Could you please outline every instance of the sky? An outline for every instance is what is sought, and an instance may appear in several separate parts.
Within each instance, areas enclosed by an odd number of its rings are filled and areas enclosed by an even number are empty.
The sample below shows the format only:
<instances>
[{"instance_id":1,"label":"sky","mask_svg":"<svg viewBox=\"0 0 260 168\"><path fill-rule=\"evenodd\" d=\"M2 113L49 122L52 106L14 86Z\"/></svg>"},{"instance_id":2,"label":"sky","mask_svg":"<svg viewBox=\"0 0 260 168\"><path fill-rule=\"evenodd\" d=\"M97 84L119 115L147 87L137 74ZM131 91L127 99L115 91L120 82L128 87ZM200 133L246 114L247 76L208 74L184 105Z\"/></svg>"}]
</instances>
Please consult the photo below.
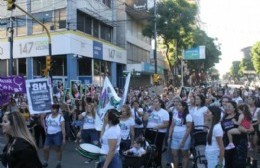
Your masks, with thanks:
<instances>
[{"instance_id":1,"label":"sky","mask_svg":"<svg viewBox=\"0 0 260 168\"><path fill-rule=\"evenodd\" d=\"M252 46L258 41L260 41L260 0L200 0L200 6L199 8L200 12L200 19L202 24L202 29L205 30L208 36L213 38L217 38L219 40L217 42L221 44L221 51L222 53L220 63L216 64L216 67L221 75L229 71L232 65L232 61L242 60L243 53L240 50L246 47Z\"/></svg>"}]
</instances>

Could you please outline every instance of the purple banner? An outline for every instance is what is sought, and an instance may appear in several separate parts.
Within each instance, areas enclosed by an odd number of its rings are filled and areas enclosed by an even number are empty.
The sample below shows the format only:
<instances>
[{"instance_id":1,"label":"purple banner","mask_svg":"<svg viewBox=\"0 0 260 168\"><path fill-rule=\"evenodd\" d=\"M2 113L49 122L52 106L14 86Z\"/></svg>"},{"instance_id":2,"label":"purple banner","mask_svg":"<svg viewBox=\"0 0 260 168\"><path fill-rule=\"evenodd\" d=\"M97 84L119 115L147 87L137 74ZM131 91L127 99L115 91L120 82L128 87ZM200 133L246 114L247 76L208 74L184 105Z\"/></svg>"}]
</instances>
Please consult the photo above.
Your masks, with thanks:
<instances>
[{"instance_id":1,"label":"purple banner","mask_svg":"<svg viewBox=\"0 0 260 168\"><path fill-rule=\"evenodd\" d=\"M2 106L9 103L10 101L10 95L5 93L0 93L0 106Z\"/></svg>"},{"instance_id":2,"label":"purple banner","mask_svg":"<svg viewBox=\"0 0 260 168\"><path fill-rule=\"evenodd\" d=\"M13 76L9 77L0 77L0 92L5 93L26 93L25 81L24 77L20 76Z\"/></svg>"}]
</instances>

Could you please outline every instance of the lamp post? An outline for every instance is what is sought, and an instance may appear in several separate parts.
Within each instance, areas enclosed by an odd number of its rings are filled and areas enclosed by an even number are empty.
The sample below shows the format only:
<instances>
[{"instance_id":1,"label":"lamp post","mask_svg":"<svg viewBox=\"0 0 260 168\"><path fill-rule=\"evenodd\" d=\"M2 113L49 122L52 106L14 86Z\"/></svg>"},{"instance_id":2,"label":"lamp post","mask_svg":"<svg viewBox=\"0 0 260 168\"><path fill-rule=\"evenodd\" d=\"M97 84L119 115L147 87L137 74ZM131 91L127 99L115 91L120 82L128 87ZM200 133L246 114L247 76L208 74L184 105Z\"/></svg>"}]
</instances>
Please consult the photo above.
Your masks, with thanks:
<instances>
[{"instance_id":1,"label":"lamp post","mask_svg":"<svg viewBox=\"0 0 260 168\"><path fill-rule=\"evenodd\" d=\"M10 23L10 27L8 27L8 40L10 44L10 53L9 68L9 76L12 76L13 74L13 32L14 34L13 23L14 19L13 14L13 9L11 12Z\"/></svg>"}]
</instances>

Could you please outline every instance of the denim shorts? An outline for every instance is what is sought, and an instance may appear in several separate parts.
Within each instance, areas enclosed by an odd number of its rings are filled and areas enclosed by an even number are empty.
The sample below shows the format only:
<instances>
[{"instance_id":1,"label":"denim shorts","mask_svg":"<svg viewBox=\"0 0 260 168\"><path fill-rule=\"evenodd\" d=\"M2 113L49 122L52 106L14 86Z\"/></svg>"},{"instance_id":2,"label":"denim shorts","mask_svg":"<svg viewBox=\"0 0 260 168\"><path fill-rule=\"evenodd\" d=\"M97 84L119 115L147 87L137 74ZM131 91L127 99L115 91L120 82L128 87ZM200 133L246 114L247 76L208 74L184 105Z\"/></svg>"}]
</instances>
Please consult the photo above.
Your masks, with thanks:
<instances>
[{"instance_id":1,"label":"denim shorts","mask_svg":"<svg viewBox=\"0 0 260 168\"><path fill-rule=\"evenodd\" d=\"M95 144L97 145L99 141L99 138L98 131L94 129L83 129L81 132L81 136L83 140L84 143L88 143Z\"/></svg>"},{"instance_id":2,"label":"denim shorts","mask_svg":"<svg viewBox=\"0 0 260 168\"><path fill-rule=\"evenodd\" d=\"M184 132L173 132L171 144L171 149L177 150L181 149L179 150L189 150L190 148L191 139L190 134L186 140L185 144L184 144L183 148L179 149L181 148L179 148L181 143L186 131Z\"/></svg>"},{"instance_id":3,"label":"denim shorts","mask_svg":"<svg viewBox=\"0 0 260 168\"><path fill-rule=\"evenodd\" d=\"M46 137L44 146L61 146L62 144L63 137L62 136L62 132L57 132L59 133L51 134L47 134Z\"/></svg>"}]
</instances>

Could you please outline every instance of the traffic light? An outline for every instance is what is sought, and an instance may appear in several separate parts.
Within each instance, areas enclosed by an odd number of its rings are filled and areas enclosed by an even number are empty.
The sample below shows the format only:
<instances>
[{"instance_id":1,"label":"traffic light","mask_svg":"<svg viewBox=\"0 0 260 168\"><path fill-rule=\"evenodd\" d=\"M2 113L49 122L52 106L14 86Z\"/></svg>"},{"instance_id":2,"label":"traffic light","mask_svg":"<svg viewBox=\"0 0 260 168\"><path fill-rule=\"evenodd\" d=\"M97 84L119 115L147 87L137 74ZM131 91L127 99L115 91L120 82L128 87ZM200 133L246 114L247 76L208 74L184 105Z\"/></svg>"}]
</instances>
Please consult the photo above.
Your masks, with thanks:
<instances>
[{"instance_id":1,"label":"traffic light","mask_svg":"<svg viewBox=\"0 0 260 168\"><path fill-rule=\"evenodd\" d=\"M46 70L49 71L50 71L51 67L51 63L52 59L51 61L51 56L47 56L46 59Z\"/></svg>"},{"instance_id":2,"label":"traffic light","mask_svg":"<svg viewBox=\"0 0 260 168\"><path fill-rule=\"evenodd\" d=\"M7 10L11 10L15 9L15 1L17 0L7 0Z\"/></svg>"},{"instance_id":3,"label":"traffic light","mask_svg":"<svg viewBox=\"0 0 260 168\"><path fill-rule=\"evenodd\" d=\"M153 83L156 84L158 83L160 77L159 74L153 74Z\"/></svg>"}]
</instances>

